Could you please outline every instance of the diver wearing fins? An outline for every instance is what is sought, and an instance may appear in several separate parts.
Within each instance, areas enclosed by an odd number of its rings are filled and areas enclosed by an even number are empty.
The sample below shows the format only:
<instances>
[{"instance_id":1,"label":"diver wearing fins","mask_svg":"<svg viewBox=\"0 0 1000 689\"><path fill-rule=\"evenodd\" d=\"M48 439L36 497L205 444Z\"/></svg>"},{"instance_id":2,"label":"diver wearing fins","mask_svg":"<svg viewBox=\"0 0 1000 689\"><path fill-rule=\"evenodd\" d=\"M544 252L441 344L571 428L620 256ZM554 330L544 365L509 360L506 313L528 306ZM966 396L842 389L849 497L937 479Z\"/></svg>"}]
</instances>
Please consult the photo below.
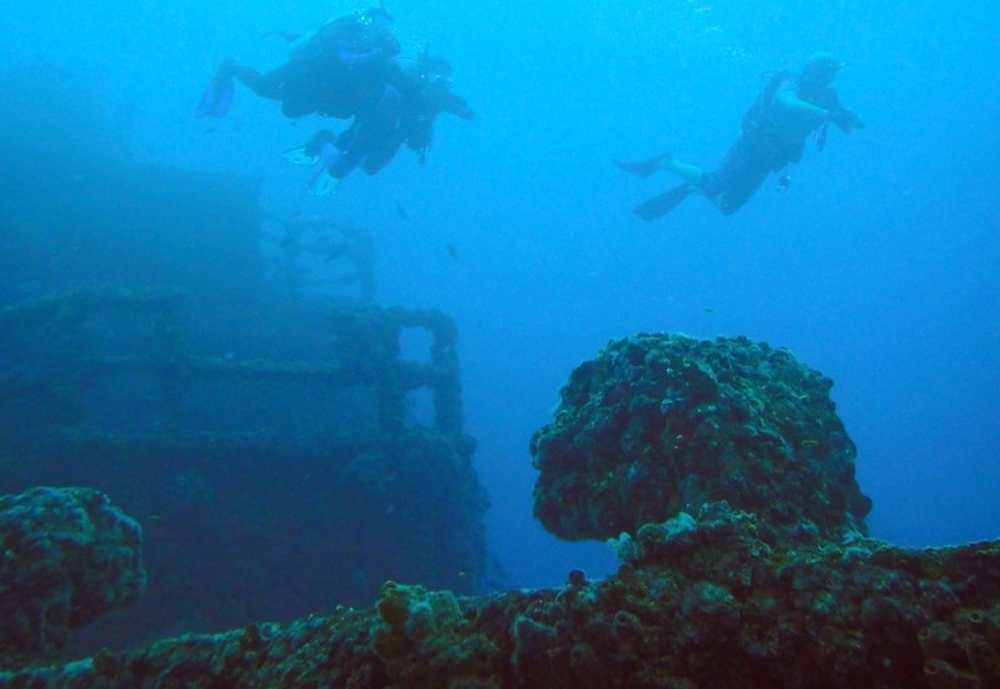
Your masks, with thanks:
<instances>
[{"instance_id":1,"label":"diver wearing fins","mask_svg":"<svg viewBox=\"0 0 1000 689\"><path fill-rule=\"evenodd\" d=\"M281 102L283 114L291 118L312 114L341 118L351 118L377 96L393 69L399 69L394 60L399 52L399 44L392 32L392 16L381 6L331 20L307 36L299 38L289 34L278 33L293 43L287 61L272 71L263 73L228 58L223 62L203 95L196 112L198 117L223 117L230 109L233 97L233 80L238 80L259 96Z\"/></svg>"},{"instance_id":2,"label":"diver wearing fins","mask_svg":"<svg viewBox=\"0 0 1000 689\"><path fill-rule=\"evenodd\" d=\"M307 165L321 164L312 186L314 193L324 195L331 193L337 181L342 180L359 167L369 175L375 175L387 166L404 144L418 155L420 162L424 162L432 141L434 123L439 114L446 112L467 120L473 120L475 115L464 99L451 91L451 64L444 58L424 51L411 68L401 69L390 77L379 98L357 114L349 128L338 135L328 130L320 130L304 146L285 153L290 162Z\"/></svg>"},{"instance_id":3,"label":"diver wearing fins","mask_svg":"<svg viewBox=\"0 0 1000 689\"><path fill-rule=\"evenodd\" d=\"M749 200L769 175L801 160L807 139L815 133L820 150L825 145L828 125L832 123L845 133L865 127L858 115L842 106L832 83L843 64L829 54L821 53L813 56L799 74L786 71L776 73L744 116L740 135L716 170L710 171L678 160L668 153L638 162L615 162L617 166L628 173L643 177L651 176L660 170L667 170L683 178L683 183L639 205L633 211L642 219L649 221L662 217L678 206L693 192L699 192L713 202L724 215L732 215ZM779 184L787 189L788 180L783 174Z\"/></svg>"}]
</instances>

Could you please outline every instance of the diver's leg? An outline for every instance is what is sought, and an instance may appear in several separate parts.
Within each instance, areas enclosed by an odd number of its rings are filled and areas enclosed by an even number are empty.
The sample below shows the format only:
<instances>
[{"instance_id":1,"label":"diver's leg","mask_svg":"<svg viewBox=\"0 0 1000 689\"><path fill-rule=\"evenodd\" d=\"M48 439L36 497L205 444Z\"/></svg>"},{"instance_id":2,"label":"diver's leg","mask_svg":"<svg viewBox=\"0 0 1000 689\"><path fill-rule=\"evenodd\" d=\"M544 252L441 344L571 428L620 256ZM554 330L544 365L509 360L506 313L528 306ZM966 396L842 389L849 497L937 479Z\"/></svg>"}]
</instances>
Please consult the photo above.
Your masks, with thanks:
<instances>
[{"instance_id":1,"label":"diver's leg","mask_svg":"<svg viewBox=\"0 0 1000 689\"><path fill-rule=\"evenodd\" d=\"M693 182L696 187L704 196L724 213L727 213L719 199L733 187L746 166L746 156L744 152L745 147L741 136L728 150L724 158L716 169L701 173L697 180Z\"/></svg>"},{"instance_id":2,"label":"diver's leg","mask_svg":"<svg viewBox=\"0 0 1000 689\"><path fill-rule=\"evenodd\" d=\"M613 161L615 165L624 171L640 177L649 177L661 170L668 170L690 183L697 184L704 172L700 167L677 160L669 153L664 153L648 159L637 161Z\"/></svg>"},{"instance_id":3,"label":"diver's leg","mask_svg":"<svg viewBox=\"0 0 1000 689\"><path fill-rule=\"evenodd\" d=\"M762 185L769 173L765 168L760 170L747 170L744 175L732 179L730 183L717 198L717 204L721 212L725 215L731 215L743 207Z\"/></svg>"},{"instance_id":4,"label":"diver's leg","mask_svg":"<svg viewBox=\"0 0 1000 689\"><path fill-rule=\"evenodd\" d=\"M375 175L380 171L394 158L402 143L402 139L388 143L377 148L369 153L364 162L363 167L364 171L369 175Z\"/></svg>"},{"instance_id":5,"label":"diver's leg","mask_svg":"<svg viewBox=\"0 0 1000 689\"><path fill-rule=\"evenodd\" d=\"M375 104L374 108L368 117L373 131L373 138L380 140L386 140L394 134L398 128L403 109L403 96L393 85L386 85Z\"/></svg>"},{"instance_id":6,"label":"diver's leg","mask_svg":"<svg viewBox=\"0 0 1000 689\"><path fill-rule=\"evenodd\" d=\"M724 215L731 215L740 209L760 187L770 172L770 165L765 146L759 141L744 136L737 140L727 153L718 170L705 176L700 185L701 190L713 201Z\"/></svg>"},{"instance_id":7,"label":"diver's leg","mask_svg":"<svg viewBox=\"0 0 1000 689\"><path fill-rule=\"evenodd\" d=\"M700 184L705 172L701 167L681 161L676 160L672 156L663 162L663 168L671 171L682 179L692 184L696 185Z\"/></svg>"},{"instance_id":8,"label":"diver's leg","mask_svg":"<svg viewBox=\"0 0 1000 689\"><path fill-rule=\"evenodd\" d=\"M284 85L288 76L288 64L284 65L266 73L262 73L248 66L242 65L232 61L226 61L219 69L220 76L234 77L257 95L264 98L280 101L283 97Z\"/></svg>"},{"instance_id":9,"label":"diver's leg","mask_svg":"<svg viewBox=\"0 0 1000 689\"><path fill-rule=\"evenodd\" d=\"M671 156L668 152L646 159L635 161L626 161L614 160L613 163L622 170L630 174L640 177L649 177L665 167L665 160L669 160Z\"/></svg>"},{"instance_id":10,"label":"diver's leg","mask_svg":"<svg viewBox=\"0 0 1000 689\"><path fill-rule=\"evenodd\" d=\"M339 180L346 178L361 162L363 154L354 149L340 150L335 158L326 165L326 171L332 177Z\"/></svg>"},{"instance_id":11,"label":"diver's leg","mask_svg":"<svg viewBox=\"0 0 1000 689\"><path fill-rule=\"evenodd\" d=\"M281 95L283 113L286 117L295 118L316 113L320 107L325 90L330 88L324 80L324 72L321 65L303 60L294 60L279 68L282 72L281 77L283 81Z\"/></svg>"},{"instance_id":12,"label":"diver's leg","mask_svg":"<svg viewBox=\"0 0 1000 689\"><path fill-rule=\"evenodd\" d=\"M395 87L388 85L373 108L364 118L365 125L362 132L364 159L363 168L368 175L375 175L394 158L405 137L400 130L400 118L402 114L403 98L401 94Z\"/></svg>"},{"instance_id":13,"label":"diver's leg","mask_svg":"<svg viewBox=\"0 0 1000 689\"><path fill-rule=\"evenodd\" d=\"M311 114L316 111L315 104L315 100L310 94L295 90L287 89L282 102L282 111L283 115L289 118L296 118Z\"/></svg>"},{"instance_id":14,"label":"diver's leg","mask_svg":"<svg viewBox=\"0 0 1000 689\"><path fill-rule=\"evenodd\" d=\"M265 76L251 68L240 64L231 58L227 58L218 67L215 75L203 94L195 112L198 117L223 117L229 110L233 101L233 80L237 79L246 85L258 95L269 98L280 99L281 77L279 69Z\"/></svg>"},{"instance_id":15,"label":"diver's leg","mask_svg":"<svg viewBox=\"0 0 1000 689\"><path fill-rule=\"evenodd\" d=\"M310 184L313 193L318 196L326 196L334 193L340 181L347 177L360 163L363 156L355 150L349 149L340 151L333 142L327 142L322 145L319 157L322 165Z\"/></svg>"}]
</instances>

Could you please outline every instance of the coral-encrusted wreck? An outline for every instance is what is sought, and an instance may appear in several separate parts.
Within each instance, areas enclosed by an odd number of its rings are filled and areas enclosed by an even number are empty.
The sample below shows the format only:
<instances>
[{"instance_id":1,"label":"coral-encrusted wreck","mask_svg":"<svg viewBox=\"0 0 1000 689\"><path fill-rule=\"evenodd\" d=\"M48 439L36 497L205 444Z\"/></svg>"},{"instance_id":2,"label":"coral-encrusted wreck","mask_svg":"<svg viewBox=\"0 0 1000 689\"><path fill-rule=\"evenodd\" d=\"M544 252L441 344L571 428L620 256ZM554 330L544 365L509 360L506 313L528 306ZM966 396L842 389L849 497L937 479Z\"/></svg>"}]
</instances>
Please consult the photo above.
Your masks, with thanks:
<instances>
[{"instance_id":1,"label":"coral-encrusted wreck","mask_svg":"<svg viewBox=\"0 0 1000 689\"><path fill-rule=\"evenodd\" d=\"M615 343L573 375L553 425L539 432L532 444L542 474L535 494L544 523L574 539L622 533L614 542L623 561L616 575L594 582L574 571L563 588L469 598L388 582L371 610L340 609L285 625L256 624L224 634L181 637L123 654L104 653L66 666L27 669L0 676L0 687L147 688L190 687L396 689L610 689L714 689L719 687L811 689L1000 688L1000 542L915 551L896 548L867 537L863 519L870 506L852 478L853 448L826 395L830 383L782 352L741 339L706 342L667 336L643 336Z\"/></svg>"},{"instance_id":2,"label":"coral-encrusted wreck","mask_svg":"<svg viewBox=\"0 0 1000 689\"><path fill-rule=\"evenodd\" d=\"M140 525L110 502L105 494L86 488L59 488L39 487L17 495L0 496L0 666L56 658L64 649L70 630L87 624L111 609L125 607L133 603L146 586L146 573L142 565L142 533Z\"/></svg>"},{"instance_id":3,"label":"coral-encrusted wreck","mask_svg":"<svg viewBox=\"0 0 1000 689\"><path fill-rule=\"evenodd\" d=\"M854 449L828 395L833 381L797 362L789 352L735 337L702 342L685 336L642 335L610 344L597 359L582 364L572 374L552 423L536 433L530 448L540 475L535 491L535 514L550 531L563 538L605 538L636 531L642 524L659 521L711 501L723 500L750 512L784 536L817 532L832 537L850 531L865 533L863 519L872 506L854 481Z\"/></svg>"},{"instance_id":4,"label":"coral-encrusted wreck","mask_svg":"<svg viewBox=\"0 0 1000 689\"><path fill-rule=\"evenodd\" d=\"M0 493L15 493L37 485L82 485L99 489L146 526L146 563L151 579L145 596L121 615L75 634L72 641L89 650L152 640L177 631L218 631L264 618L290 620L314 610L370 601L386 578L404 578L462 593L474 593L485 566L485 539L480 518L487 504L471 462L476 441L465 434L455 326L443 313L357 304L328 309L332 337L316 332L309 341L326 346L310 359L247 359L199 354L198 330L190 326L192 299L176 291L103 288L27 300L0 310ZM400 342L406 330L425 331L428 342L426 362L402 359ZM434 411L429 424L412 419L411 393L427 392ZM0 612L17 606L23 590L0 590Z\"/></svg>"}]
</instances>

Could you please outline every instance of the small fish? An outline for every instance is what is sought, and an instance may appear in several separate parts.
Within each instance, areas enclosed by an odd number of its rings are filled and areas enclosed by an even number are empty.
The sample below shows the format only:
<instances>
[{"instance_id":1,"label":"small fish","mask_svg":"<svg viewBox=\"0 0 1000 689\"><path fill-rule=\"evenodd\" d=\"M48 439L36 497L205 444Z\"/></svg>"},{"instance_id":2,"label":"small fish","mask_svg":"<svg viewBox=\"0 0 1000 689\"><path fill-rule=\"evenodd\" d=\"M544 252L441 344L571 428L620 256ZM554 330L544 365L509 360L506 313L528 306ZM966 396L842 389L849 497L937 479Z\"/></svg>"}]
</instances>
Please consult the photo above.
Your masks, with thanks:
<instances>
[{"instance_id":1,"label":"small fish","mask_svg":"<svg viewBox=\"0 0 1000 689\"><path fill-rule=\"evenodd\" d=\"M777 185L779 191L784 192L788 191L791 185L792 180L790 176L786 174L779 176Z\"/></svg>"},{"instance_id":2,"label":"small fish","mask_svg":"<svg viewBox=\"0 0 1000 689\"><path fill-rule=\"evenodd\" d=\"M703 310L707 313L714 313L714 309L709 307L707 307Z\"/></svg>"},{"instance_id":3,"label":"small fish","mask_svg":"<svg viewBox=\"0 0 1000 689\"><path fill-rule=\"evenodd\" d=\"M452 259L456 261L459 259L458 251L455 245L449 242L446 246L447 252Z\"/></svg>"},{"instance_id":4,"label":"small fish","mask_svg":"<svg viewBox=\"0 0 1000 689\"><path fill-rule=\"evenodd\" d=\"M399 218L404 221L409 221L409 215L408 213L401 203L397 200L395 203L396 213Z\"/></svg>"}]
</instances>

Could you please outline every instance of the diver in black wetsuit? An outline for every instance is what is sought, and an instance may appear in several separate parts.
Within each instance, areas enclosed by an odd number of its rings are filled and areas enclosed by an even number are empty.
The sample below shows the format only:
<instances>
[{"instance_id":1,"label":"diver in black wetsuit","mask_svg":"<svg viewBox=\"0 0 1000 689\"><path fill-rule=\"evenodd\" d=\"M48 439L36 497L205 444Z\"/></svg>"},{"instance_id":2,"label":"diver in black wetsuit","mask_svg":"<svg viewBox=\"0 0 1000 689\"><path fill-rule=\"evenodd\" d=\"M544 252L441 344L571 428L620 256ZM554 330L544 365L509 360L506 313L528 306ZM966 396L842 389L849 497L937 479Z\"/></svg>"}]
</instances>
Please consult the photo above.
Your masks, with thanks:
<instances>
[{"instance_id":1,"label":"diver in black wetsuit","mask_svg":"<svg viewBox=\"0 0 1000 689\"><path fill-rule=\"evenodd\" d=\"M284 115L292 118L317 113L321 115L340 118L351 118L376 98L393 71L399 68L394 61L399 52L399 44L392 32L392 17L381 6L332 20L308 36L296 39L287 61L272 71L263 73L230 59L223 62L198 106L197 115L204 117L223 117L231 106L234 77L261 97L280 101Z\"/></svg>"},{"instance_id":2,"label":"diver in black wetsuit","mask_svg":"<svg viewBox=\"0 0 1000 689\"><path fill-rule=\"evenodd\" d=\"M288 152L285 156L293 162L308 164L322 163L322 168L314 184L314 191L320 195L331 191L333 182L344 178L359 167L370 175L375 175L389 163L404 144L416 153L423 163L433 139L433 126L438 115L446 112L467 120L474 119L475 115L464 99L451 91L451 65L443 58L424 53L410 69L399 70L391 76L378 99L357 114L351 126L339 135L326 130L318 132L304 147Z\"/></svg>"},{"instance_id":3,"label":"diver in black wetsuit","mask_svg":"<svg viewBox=\"0 0 1000 689\"><path fill-rule=\"evenodd\" d=\"M463 97L452 92L452 68L448 59L424 52L411 70L404 71L398 87L403 96L403 108L401 114L401 127L404 143L417 154L421 163L425 162L433 139L433 130L437 115L447 113L468 121L475 119L475 114Z\"/></svg>"},{"instance_id":4,"label":"diver in black wetsuit","mask_svg":"<svg viewBox=\"0 0 1000 689\"><path fill-rule=\"evenodd\" d=\"M864 124L857 114L841 106L833 82L843 63L826 54L817 54L809 61L801 73L782 72L775 74L743 119L741 135L730 148L717 170L706 172L697 166L682 162L667 153L645 161L615 163L624 170L639 176L649 176L660 170L668 170L680 176L685 182L643 203L634 210L644 220L653 220L664 215L684 201L691 192L698 191L711 200L724 215L731 215L743 206L771 173L780 171L801 159L806 141L810 135L817 132L817 142L821 149L825 144L827 129L830 122L846 133L863 128Z\"/></svg>"}]
</instances>

